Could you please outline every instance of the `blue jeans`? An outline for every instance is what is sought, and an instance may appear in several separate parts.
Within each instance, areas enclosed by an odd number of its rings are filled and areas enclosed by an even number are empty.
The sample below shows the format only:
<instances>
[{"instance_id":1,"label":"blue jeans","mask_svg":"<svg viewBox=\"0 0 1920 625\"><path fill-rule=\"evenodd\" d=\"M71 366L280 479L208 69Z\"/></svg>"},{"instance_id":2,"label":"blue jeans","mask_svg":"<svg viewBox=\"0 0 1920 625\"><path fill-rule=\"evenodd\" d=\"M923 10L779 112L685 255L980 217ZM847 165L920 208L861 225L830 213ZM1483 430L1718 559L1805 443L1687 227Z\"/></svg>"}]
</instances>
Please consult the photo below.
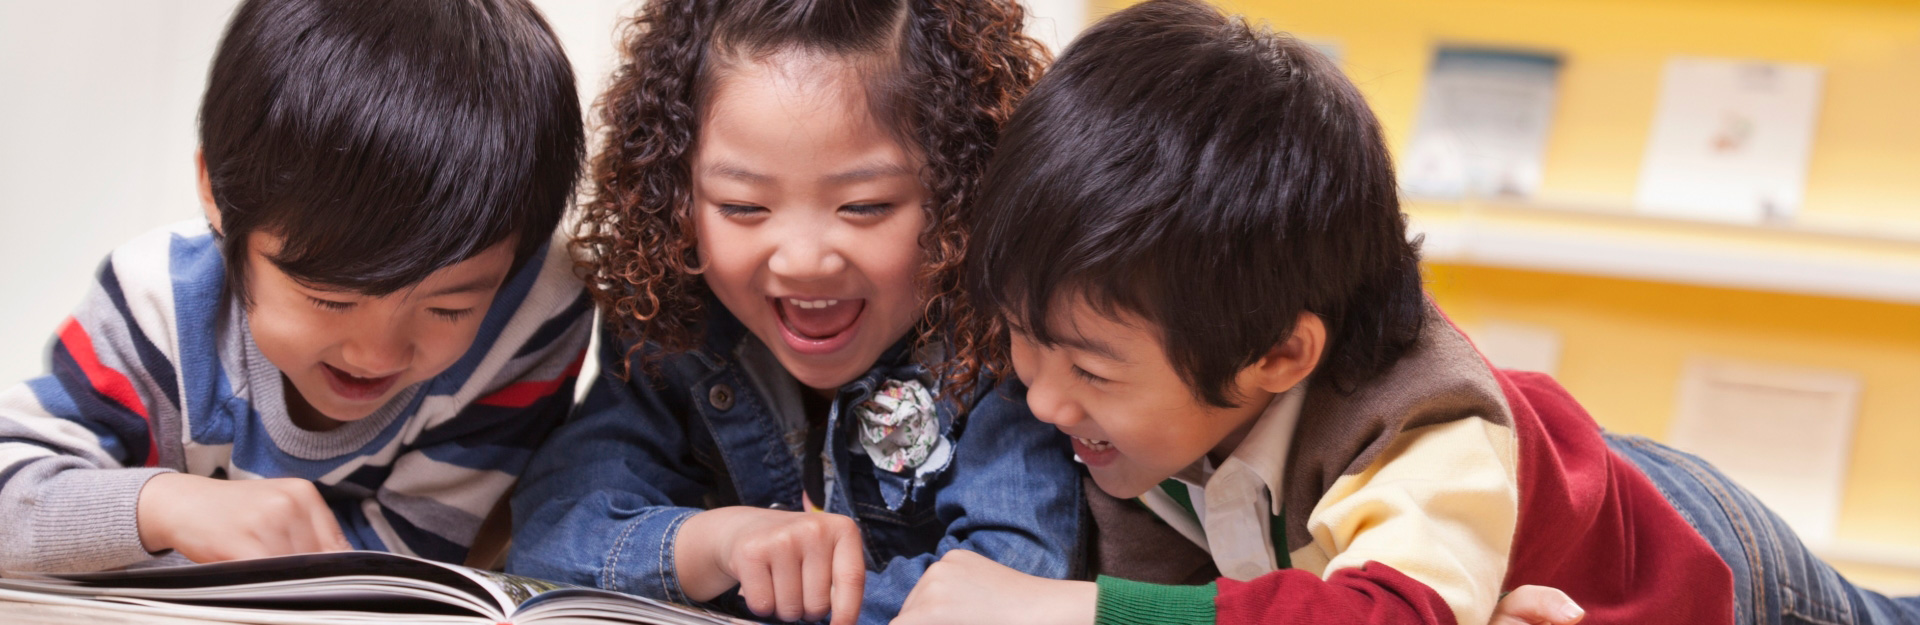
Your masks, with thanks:
<instances>
[{"instance_id":1,"label":"blue jeans","mask_svg":"<svg viewBox=\"0 0 1920 625\"><path fill-rule=\"evenodd\" d=\"M1785 523L1758 500L1701 459L1641 437L1606 434L1608 446L1647 475L1672 506L1709 542L1731 569L1735 583L1735 623L1742 625L1880 625L1887 624L1920 625L1920 597L1892 598L1853 585L1809 551Z\"/></svg>"}]
</instances>

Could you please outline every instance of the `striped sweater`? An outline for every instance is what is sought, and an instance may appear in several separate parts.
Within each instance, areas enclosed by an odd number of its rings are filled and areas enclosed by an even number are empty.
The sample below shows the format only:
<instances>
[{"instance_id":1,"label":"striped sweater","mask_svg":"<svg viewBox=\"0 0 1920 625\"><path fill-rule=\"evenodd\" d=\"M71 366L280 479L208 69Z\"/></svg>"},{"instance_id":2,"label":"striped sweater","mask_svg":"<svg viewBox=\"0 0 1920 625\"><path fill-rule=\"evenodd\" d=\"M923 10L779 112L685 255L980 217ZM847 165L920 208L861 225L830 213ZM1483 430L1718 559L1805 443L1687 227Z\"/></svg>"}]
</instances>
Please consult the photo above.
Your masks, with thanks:
<instances>
[{"instance_id":1,"label":"striped sweater","mask_svg":"<svg viewBox=\"0 0 1920 625\"><path fill-rule=\"evenodd\" d=\"M1731 624L1733 613L1732 572L1645 475L1607 449L1598 426L1565 391L1545 375L1493 369L1451 323L1434 309L1416 346L1389 370L1350 394L1310 385L1284 443L1282 485L1271 499L1272 546L1266 554L1282 570L1258 575L1236 575L1248 553L1210 553L1173 526L1194 523L1181 508L1120 501L1088 488L1096 529L1095 566L1101 577L1097 621L1102 625L1141 623L1403 623L1477 625L1487 622L1500 593L1528 583L1560 588L1587 610L1586 624Z\"/></svg>"},{"instance_id":2,"label":"striped sweater","mask_svg":"<svg viewBox=\"0 0 1920 625\"><path fill-rule=\"evenodd\" d=\"M281 373L260 354L249 333L244 309L223 293L224 265L219 244L203 222L188 222L147 233L115 250L99 270L96 284L50 345L50 372L0 392L0 529L0 571L85 571L140 564L152 558L140 541L135 513L139 493L147 478L169 471L229 479L297 477L314 481L353 546L457 562L463 558L482 520L511 487L532 453L571 406L573 384L590 334L592 309L558 238L536 254L500 288L470 349L445 372L402 391L371 416L322 433L295 427L285 407Z\"/></svg>"}]
</instances>

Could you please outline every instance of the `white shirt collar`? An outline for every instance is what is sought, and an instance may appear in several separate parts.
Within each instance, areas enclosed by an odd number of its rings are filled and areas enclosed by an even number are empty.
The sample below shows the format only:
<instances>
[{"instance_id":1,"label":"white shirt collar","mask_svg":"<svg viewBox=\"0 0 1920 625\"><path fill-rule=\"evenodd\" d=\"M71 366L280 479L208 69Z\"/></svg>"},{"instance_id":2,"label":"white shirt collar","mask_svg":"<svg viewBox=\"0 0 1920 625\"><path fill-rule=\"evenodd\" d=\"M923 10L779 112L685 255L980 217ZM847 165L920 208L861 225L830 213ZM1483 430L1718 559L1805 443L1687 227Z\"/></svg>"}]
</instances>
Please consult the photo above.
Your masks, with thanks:
<instances>
[{"instance_id":1,"label":"white shirt collar","mask_svg":"<svg viewBox=\"0 0 1920 625\"><path fill-rule=\"evenodd\" d=\"M1273 399L1229 457L1216 468L1204 457L1174 477L1188 485L1188 494L1198 520L1185 518L1183 509L1156 489L1143 498L1146 504L1182 534L1208 550L1223 575L1243 581L1277 570L1277 554L1286 553L1287 546L1272 544L1271 523L1276 522L1284 502L1273 493L1283 493L1284 468L1305 395L1305 382Z\"/></svg>"},{"instance_id":2,"label":"white shirt collar","mask_svg":"<svg viewBox=\"0 0 1920 625\"><path fill-rule=\"evenodd\" d=\"M1274 397L1247 435L1220 467L1209 470L1208 487L1213 486L1213 477L1229 466L1239 464L1259 478L1260 484L1270 492L1283 492L1284 472L1292 440L1306 394L1304 381L1291 389ZM1270 514L1280 515L1282 502L1276 496L1270 506Z\"/></svg>"}]
</instances>

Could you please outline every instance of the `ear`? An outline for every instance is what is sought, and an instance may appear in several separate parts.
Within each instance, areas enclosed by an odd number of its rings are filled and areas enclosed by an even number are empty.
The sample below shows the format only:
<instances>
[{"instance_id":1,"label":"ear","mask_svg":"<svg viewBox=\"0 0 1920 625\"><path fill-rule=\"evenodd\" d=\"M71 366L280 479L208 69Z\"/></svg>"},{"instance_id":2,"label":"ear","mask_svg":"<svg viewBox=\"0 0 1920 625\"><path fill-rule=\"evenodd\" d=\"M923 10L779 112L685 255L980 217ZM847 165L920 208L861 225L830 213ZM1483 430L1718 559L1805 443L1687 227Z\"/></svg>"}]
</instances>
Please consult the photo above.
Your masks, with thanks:
<instances>
[{"instance_id":1,"label":"ear","mask_svg":"<svg viewBox=\"0 0 1920 625\"><path fill-rule=\"evenodd\" d=\"M1288 391L1305 379L1317 366L1326 344L1326 327L1321 318L1311 312L1301 312L1295 323L1292 334L1273 348L1250 368L1254 383L1262 390L1276 394Z\"/></svg>"},{"instance_id":2,"label":"ear","mask_svg":"<svg viewBox=\"0 0 1920 625\"><path fill-rule=\"evenodd\" d=\"M212 193L209 176L204 162L203 151L197 149L194 156L195 167L197 174L197 188L203 211L211 229L217 234L222 234L221 215Z\"/></svg>"}]
</instances>

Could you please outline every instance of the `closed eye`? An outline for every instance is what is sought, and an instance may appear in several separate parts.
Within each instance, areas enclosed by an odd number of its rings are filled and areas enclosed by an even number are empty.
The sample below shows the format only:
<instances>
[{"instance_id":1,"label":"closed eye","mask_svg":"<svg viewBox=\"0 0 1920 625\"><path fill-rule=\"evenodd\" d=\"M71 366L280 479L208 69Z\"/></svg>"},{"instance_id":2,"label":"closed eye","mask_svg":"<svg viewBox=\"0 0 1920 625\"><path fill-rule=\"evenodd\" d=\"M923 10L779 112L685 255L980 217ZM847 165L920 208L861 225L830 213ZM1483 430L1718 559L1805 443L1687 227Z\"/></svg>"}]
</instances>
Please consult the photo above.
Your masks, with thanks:
<instances>
[{"instance_id":1,"label":"closed eye","mask_svg":"<svg viewBox=\"0 0 1920 625\"><path fill-rule=\"evenodd\" d=\"M766 212L767 208L755 205L737 204L727 204L723 203L718 205L717 210L722 216L731 218L746 217Z\"/></svg>"},{"instance_id":2,"label":"closed eye","mask_svg":"<svg viewBox=\"0 0 1920 625\"><path fill-rule=\"evenodd\" d=\"M341 312L352 308L354 304L350 302L342 302L307 296L310 302L317 307L332 312Z\"/></svg>"},{"instance_id":3,"label":"closed eye","mask_svg":"<svg viewBox=\"0 0 1920 625\"><path fill-rule=\"evenodd\" d=\"M454 309L432 308L428 311L437 317L450 322L455 322L465 318L475 312L475 308Z\"/></svg>"},{"instance_id":4,"label":"closed eye","mask_svg":"<svg viewBox=\"0 0 1920 625\"><path fill-rule=\"evenodd\" d=\"M893 210L894 205L890 203L873 203L869 204L852 204L840 206L840 211L857 217L873 217L884 216Z\"/></svg>"},{"instance_id":5,"label":"closed eye","mask_svg":"<svg viewBox=\"0 0 1920 625\"><path fill-rule=\"evenodd\" d=\"M1100 377L1089 372L1076 365L1072 365L1071 369L1074 375L1082 380L1091 384L1103 384L1109 382L1107 379Z\"/></svg>"}]
</instances>

